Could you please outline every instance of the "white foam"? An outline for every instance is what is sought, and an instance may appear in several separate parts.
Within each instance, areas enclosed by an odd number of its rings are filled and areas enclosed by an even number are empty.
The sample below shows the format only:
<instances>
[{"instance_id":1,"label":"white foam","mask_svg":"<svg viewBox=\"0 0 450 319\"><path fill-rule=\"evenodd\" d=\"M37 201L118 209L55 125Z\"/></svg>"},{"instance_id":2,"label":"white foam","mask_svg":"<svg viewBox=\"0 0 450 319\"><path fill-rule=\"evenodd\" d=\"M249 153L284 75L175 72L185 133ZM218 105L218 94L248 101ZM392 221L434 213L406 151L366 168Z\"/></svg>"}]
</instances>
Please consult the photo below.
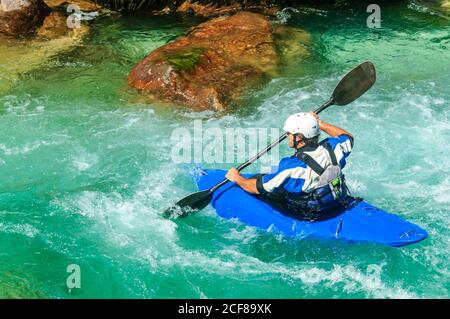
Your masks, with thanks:
<instances>
[{"instance_id":1,"label":"white foam","mask_svg":"<svg viewBox=\"0 0 450 319\"><path fill-rule=\"evenodd\" d=\"M228 239L238 240L238 241L243 243L244 244L248 244L254 241L259 235L255 228L253 227L246 226L243 230L240 231L234 228L231 229L228 233L224 234L224 237Z\"/></svg>"},{"instance_id":2,"label":"white foam","mask_svg":"<svg viewBox=\"0 0 450 319\"><path fill-rule=\"evenodd\" d=\"M39 232L35 227L29 224L18 224L4 223L0 223L0 232L11 233L23 235L31 238L35 237Z\"/></svg>"},{"instance_id":3,"label":"white foam","mask_svg":"<svg viewBox=\"0 0 450 319\"><path fill-rule=\"evenodd\" d=\"M78 152L76 158L72 160L72 163L75 169L82 172L90 168L98 163L98 156L95 154L87 153L87 152L83 150Z\"/></svg>"},{"instance_id":4,"label":"white foam","mask_svg":"<svg viewBox=\"0 0 450 319\"><path fill-rule=\"evenodd\" d=\"M29 143L24 144L23 146L17 147L8 147L6 144L0 143L0 151L3 151L4 155L8 156L22 154L26 154L36 150L43 146L59 145L63 143L60 141L48 141L42 140L44 141L37 141Z\"/></svg>"},{"instance_id":5,"label":"white foam","mask_svg":"<svg viewBox=\"0 0 450 319\"><path fill-rule=\"evenodd\" d=\"M321 268L315 263L310 264L306 263L298 265L288 265L281 263L266 263L253 256L249 256L228 248L220 251L212 256L198 251L185 251L178 248L175 256L167 256L161 259L160 265L167 269L168 267L201 268L203 272L223 276L244 276L271 275L275 278L280 277L287 281L298 281L312 289L316 286L323 286L340 291L342 285L345 292L349 294L362 293L368 298L416 298L417 296L403 287L401 281L388 285L383 281L382 276L384 264L371 264L360 270L354 264L340 265L332 265L331 269L327 267Z\"/></svg>"},{"instance_id":6,"label":"white foam","mask_svg":"<svg viewBox=\"0 0 450 319\"><path fill-rule=\"evenodd\" d=\"M347 179L346 182L350 190L350 192L363 193L367 191L367 187L366 186L363 182L358 180L355 178L351 179Z\"/></svg>"},{"instance_id":7,"label":"white foam","mask_svg":"<svg viewBox=\"0 0 450 319\"><path fill-rule=\"evenodd\" d=\"M167 164L168 167L153 170L148 174L143 176L134 193L130 196L125 196L117 192L104 193L99 191L85 191L58 198L52 201L52 205L63 209L65 213L81 215L95 222L91 225L92 231L100 233L108 244L121 249L125 248L129 249L132 257L139 260L148 260L151 269L155 269L158 265L157 261L160 252L171 254L178 239L176 222L161 216L162 211L168 203L167 197L177 197L182 195L173 195L174 189L171 183L179 173Z\"/></svg>"}]
</instances>

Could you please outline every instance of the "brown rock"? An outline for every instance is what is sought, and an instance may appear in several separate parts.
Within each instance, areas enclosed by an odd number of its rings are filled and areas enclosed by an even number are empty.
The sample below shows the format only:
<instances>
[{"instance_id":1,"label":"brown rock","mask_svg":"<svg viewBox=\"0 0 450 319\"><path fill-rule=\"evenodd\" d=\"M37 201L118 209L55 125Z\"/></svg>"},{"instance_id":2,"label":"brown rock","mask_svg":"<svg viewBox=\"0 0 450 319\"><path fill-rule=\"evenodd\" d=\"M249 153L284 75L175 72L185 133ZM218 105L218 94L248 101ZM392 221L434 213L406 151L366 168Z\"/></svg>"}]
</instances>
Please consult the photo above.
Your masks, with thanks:
<instances>
[{"instance_id":1,"label":"brown rock","mask_svg":"<svg viewBox=\"0 0 450 319\"><path fill-rule=\"evenodd\" d=\"M295 62L298 57L308 58L310 55L309 48L312 43L311 35L304 30L283 25L279 25L274 28L273 32L273 36L279 53L282 57L284 63L293 61Z\"/></svg>"},{"instance_id":2,"label":"brown rock","mask_svg":"<svg viewBox=\"0 0 450 319\"><path fill-rule=\"evenodd\" d=\"M86 33L87 25L83 23L80 23L79 27L73 28L69 28L67 24L68 22L68 16L58 11L54 11L47 16L44 20L43 24L37 31L37 40L44 40L57 39L63 37L71 37L76 38L79 33Z\"/></svg>"},{"instance_id":3,"label":"brown rock","mask_svg":"<svg viewBox=\"0 0 450 319\"><path fill-rule=\"evenodd\" d=\"M0 33L4 33L10 35L19 35L31 33L35 31L37 27L41 24L46 15L49 14L50 10L46 4L41 0L1 0L0 5Z\"/></svg>"},{"instance_id":4,"label":"brown rock","mask_svg":"<svg viewBox=\"0 0 450 319\"><path fill-rule=\"evenodd\" d=\"M56 11L49 14L44 20L42 26L38 29L37 34L40 38L53 39L57 38L61 36L66 36L70 30L67 26L67 16L59 12Z\"/></svg>"},{"instance_id":5,"label":"brown rock","mask_svg":"<svg viewBox=\"0 0 450 319\"><path fill-rule=\"evenodd\" d=\"M56 8L62 6L67 6L71 4L79 7L80 10L85 12L98 11L102 9L102 7L98 4L93 1L89 0L44 0L44 1L48 6L52 8Z\"/></svg>"},{"instance_id":6,"label":"brown rock","mask_svg":"<svg viewBox=\"0 0 450 319\"><path fill-rule=\"evenodd\" d=\"M188 13L190 12L198 16L205 17L210 17L219 16L225 14L230 14L235 13L242 10L242 5L238 2L236 2L226 6L222 6L215 4L210 3L208 4L202 4L196 1L187 0L182 3L177 7L176 12L181 13Z\"/></svg>"},{"instance_id":7,"label":"brown rock","mask_svg":"<svg viewBox=\"0 0 450 319\"><path fill-rule=\"evenodd\" d=\"M44 40L40 37L34 38L28 38L26 41L14 39L10 37L0 36L0 95L8 93L11 88L15 86L21 74L29 72L45 64L50 59L59 54L66 53L80 45L89 31L89 27L85 24L81 24L80 28L69 31L66 35Z\"/></svg>"},{"instance_id":8,"label":"brown rock","mask_svg":"<svg viewBox=\"0 0 450 319\"><path fill-rule=\"evenodd\" d=\"M154 51L133 68L128 77L128 82L131 87L138 89L152 99L167 101L202 109L220 110L233 103L243 92L247 88L261 80L264 74L273 74L276 70L278 63L277 53L273 44L270 21L260 14L245 12L241 12L230 17L220 17L201 24L193 29L185 36Z\"/></svg>"},{"instance_id":9,"label":"brown rock","mask_svg":"<svg viewBox=\"0 0 450 319\"><path fill-rule=\"evenodd\" d=\"M279 12L280 8L273 4L273 1L265 0L239 1L240 0L220 1L209 1L189 0L185 0L183 1L173 1L172 6L166 6L161 9L152 10L152 14L156 15L160 15L173 13L192 14L200 17L209 18L220 16L227 14L234 14L241 11L248 11L261 13L261 14L274 16Z\"/></svg>"}]
</instances>

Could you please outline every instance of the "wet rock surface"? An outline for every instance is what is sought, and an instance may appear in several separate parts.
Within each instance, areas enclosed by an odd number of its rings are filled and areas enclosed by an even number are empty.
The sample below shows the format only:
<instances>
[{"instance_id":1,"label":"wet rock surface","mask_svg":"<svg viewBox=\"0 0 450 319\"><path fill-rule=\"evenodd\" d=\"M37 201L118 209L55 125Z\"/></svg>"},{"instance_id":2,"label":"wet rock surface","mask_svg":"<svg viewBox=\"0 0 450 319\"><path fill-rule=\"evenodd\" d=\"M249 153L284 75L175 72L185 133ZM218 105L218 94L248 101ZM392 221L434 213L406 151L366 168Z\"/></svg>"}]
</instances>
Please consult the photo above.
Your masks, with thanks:
<instances>
[{"instance_id":1,"label":"wet rock surface","mask_svg":"<svg viewBox=\"0 0 450 319\"><path fill-rule=\"evenodd\" d=\"M25 35L34 32L41 24L44 19L50 12L50 8L41 0L1 0L0 5L0 33L8 35Z\"/></svg>"},{"instance_id":2,"label":"wet rock surface","mask_svg":"<svg viewBox=\"0 0 450 319\"><path fill-rule=\"evenodd\" d=\"M53 57L61 53L69 51L82 43L84 37L88 34L89 28L86 22L81 21L78 27L70 28L67 25L68 14L63 10L55 10L48 14L44 18L25 33L22 28L19 32L13 33L9 32L5 34L0 34L0 55L2 62L0 65L0 94L8 92L15 85L21 74L28 72L39 67ZM21 35L27 35L25 38Z\"/></svg>"},{"instance_id":3,"label":"wet rock surface","mask_svg":"<svg viewBox=\"0 0 450 319\"><path fill-rule=\"evenodd\" d=\"M80 10L89 12L94 11L98 11L102 9L102 8L99 4L94 2L95 1L87 0L44 0L47 5L52 8L63 7L69 7L67 6L72 5L74 6Z\"/></svg>"},{"instance_id":4,"label":"wet rock surface","mask_svg":"<svg viewBox=\"0 0 450 319\"><path fill-rule=\"evenodd\" d=\"M188 106L200 109L221 110L232 104L246 89L259 82L264 76L276 72L279 62L277 52L273 42L271 23L267 17L259 14L247 12L241 12L232 16L216 18L201 24L194 28L185 36L154 51L134 67L129 75L128 82L130 86L139 90L151 100L160 100Z\"/></svg>"}]
</instances>

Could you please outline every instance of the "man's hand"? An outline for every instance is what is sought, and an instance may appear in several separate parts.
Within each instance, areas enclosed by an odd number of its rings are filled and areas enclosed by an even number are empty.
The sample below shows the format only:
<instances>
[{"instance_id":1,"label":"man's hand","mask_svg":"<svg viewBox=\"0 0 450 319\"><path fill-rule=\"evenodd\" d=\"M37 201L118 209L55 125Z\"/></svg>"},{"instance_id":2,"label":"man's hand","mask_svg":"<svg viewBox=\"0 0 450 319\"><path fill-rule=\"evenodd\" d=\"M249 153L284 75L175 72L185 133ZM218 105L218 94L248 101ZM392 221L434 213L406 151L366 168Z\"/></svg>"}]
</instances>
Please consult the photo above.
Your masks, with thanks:
<instances>
[{"instance_id":1,"label":"man's hand","mask_svg":"<svg viewBox=\"0 0 450 319\"><path fill-rule=\"evenodd\" d=\"M313 112L308 112L315 117L318 122L320 122L320 120L319 115Z\"/></svg>"},{"instance_id":2,"label":"man's hand","mask_svg":"<svg viewBox=\"0 0 450 319\"><path fill-rule=\"evenodd\" d=\"M322 129L322 122L319 117L319 115L313 112L310 112L310 114L312 114L316 119L319 125L319 128Z\"/></svg>"},{"instance_id":3,"label":"man's hand","mask_svg":"<svg viewBox=\"0 0 450 319\"><path fill-rule=\"evenodd\" d=\"M236 168L231 168L227 173L225 176L229 181L234 182L247 192L254 194L259 194L256 184L256 178L246 178L242 176Z\"/></svg>"},{"instance_id":4,"label":"man's hand","mask_svg":"<svg viewBox=\"0 0 450 319\"><path fill-rule=\"evenodd\" d=\"M229 181L237 183L242 177L238 170L234 167L230 169L225 176Z\"/></svg>"},{"instance_id":5,"label":"man's hand","mask_svg":"<svg viewBox=\"0 0 450 319\"><path fill-rule=\"evenodd\" d=\"M317 118L319 124L319 128L323 131L329 135L333 137L336 137L343 134L350 135L348 136L353 137L352 134L351 134L345 130L321 120L320 120L318 115L312 112L309 113L311 114Z\"/></svg>"}]
</instances>

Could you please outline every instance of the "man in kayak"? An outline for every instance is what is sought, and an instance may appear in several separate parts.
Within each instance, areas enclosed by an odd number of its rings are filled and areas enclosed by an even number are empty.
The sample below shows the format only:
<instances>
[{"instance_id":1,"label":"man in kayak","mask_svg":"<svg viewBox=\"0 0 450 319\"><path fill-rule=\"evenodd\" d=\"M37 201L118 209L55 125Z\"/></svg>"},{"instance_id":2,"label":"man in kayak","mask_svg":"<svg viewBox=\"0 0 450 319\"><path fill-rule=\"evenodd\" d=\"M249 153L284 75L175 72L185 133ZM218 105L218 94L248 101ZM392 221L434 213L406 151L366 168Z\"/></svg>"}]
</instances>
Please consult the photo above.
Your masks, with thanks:
<instances>
[{"instance_id":1,"label":"man in kayak","mask_svg":"<svg viewBox=\"0 0 450 319\"><path fill-rule=\"evenodd\" d=\"M318 217L321 213L332 210L342 205L348 197L348 192L342 171L353 146L353 136L348 132L338 127L320 120L316 113L299 113L291 115L284 124L284 131L288 134L289 147L295 148L295 154L280 161L277 172L265 175L258 175L252 178L244 178L234 167L225 174L227 179L237 184L246 191L259 197L281 211L292 215L303 214ZM319 142L320 130L331 136Z\"/></svg>"}]
</instances>

